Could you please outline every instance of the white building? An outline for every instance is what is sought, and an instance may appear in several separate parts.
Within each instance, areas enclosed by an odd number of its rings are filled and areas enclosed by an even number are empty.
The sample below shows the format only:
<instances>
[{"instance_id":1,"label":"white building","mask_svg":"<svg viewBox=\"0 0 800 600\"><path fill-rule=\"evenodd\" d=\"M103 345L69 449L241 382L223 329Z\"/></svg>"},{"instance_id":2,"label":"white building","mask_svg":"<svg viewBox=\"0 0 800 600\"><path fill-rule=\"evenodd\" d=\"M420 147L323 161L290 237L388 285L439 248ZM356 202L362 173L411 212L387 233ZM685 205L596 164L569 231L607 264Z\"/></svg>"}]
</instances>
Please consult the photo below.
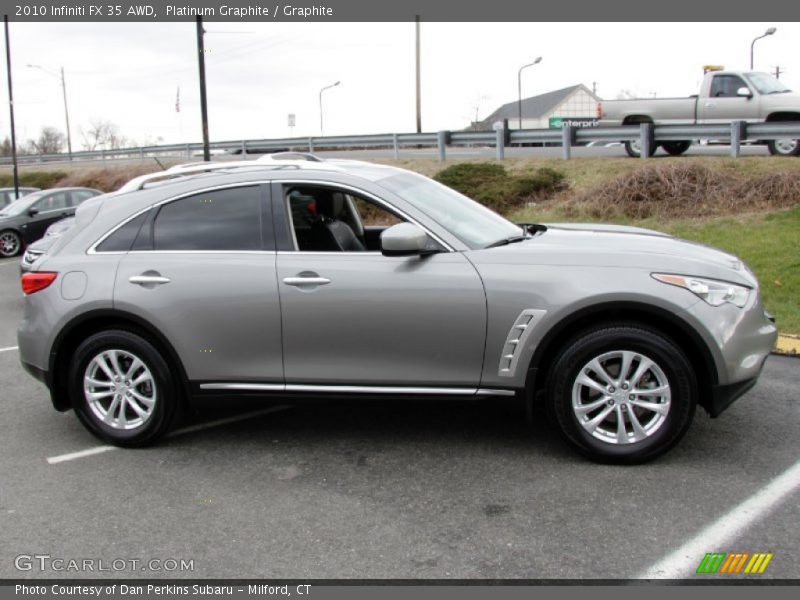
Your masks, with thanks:
<instances>
[{"instance_id":1,"label":"white building","mask_svg":"<svg viewBox=\"0 0 800 600\"><path fill-rule=\"evenodd\" d=\"M568 120L575 126L594 126L597 122L597 115L600 98L594 94L585 85L580 84L532 97L522 99L522 129L535 129L560 128L564 120ZM503 105L480 123L478 129L490 130L498 123L507 119L509 129L519 129L519 104L517 100Z\"/></svg>"}]
</instances>

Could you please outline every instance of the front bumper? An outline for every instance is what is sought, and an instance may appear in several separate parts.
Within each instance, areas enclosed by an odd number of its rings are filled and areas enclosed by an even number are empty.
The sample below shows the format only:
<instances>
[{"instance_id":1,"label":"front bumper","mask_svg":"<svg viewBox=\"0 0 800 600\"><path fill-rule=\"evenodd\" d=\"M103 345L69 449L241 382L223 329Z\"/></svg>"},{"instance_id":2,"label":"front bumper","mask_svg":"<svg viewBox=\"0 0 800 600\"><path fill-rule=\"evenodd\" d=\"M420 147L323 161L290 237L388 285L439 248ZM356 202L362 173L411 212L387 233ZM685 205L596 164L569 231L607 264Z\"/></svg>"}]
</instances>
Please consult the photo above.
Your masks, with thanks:
<instances>
[{"instance_id":1,"label":"front bumper","mask_svg":"<svg viewBox=\"0 0 800 600\"><path fill-rule=\"evenodd\" d=\"M755 386L758 378L754 378L731 384L714 386L712 389L712 396L706 407L708 413L711 418L716 418L735 401Z\"/></svg>"}]
</instances>

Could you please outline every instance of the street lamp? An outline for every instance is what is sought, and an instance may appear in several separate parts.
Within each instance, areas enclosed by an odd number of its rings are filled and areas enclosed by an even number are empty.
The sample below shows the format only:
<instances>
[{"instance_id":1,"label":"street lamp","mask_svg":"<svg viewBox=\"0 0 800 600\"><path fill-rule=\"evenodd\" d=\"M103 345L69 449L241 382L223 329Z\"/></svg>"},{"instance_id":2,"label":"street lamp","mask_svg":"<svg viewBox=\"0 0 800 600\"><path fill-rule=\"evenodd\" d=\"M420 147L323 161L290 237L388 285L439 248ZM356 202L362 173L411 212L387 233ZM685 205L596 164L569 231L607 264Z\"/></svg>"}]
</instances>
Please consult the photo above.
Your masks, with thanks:
<instances>
[{"instance_id":1,"label":"street lamp","mask_svg":"<svg viewBox=\"0 0 800 600\"><path fill-rule=\"evenodd\" d=\"M60 75L63 97L65 115L68 150L69 159L72 160L72 155L71 136L68 109L64 72L63 65L60 69ZM58 78L59 75L39 65L27 64L27 68L33 68L38 69L50 75Z\"/></svg>"},{"instance_id":2,"label":"street lamp","mask_svg":"<svg viewBox=\"0 0 800 600\"><path fill-rule=\"evenodd\" d=\"M519 70L518 75L518 109L519 129L522 129L522 105L521 82L521 77L522 71L526 68L533 66L541 62L542 58L541 56L536 58L533 62L522 66Z\"/></svg>"},{"instance_id":3,"label":"street lamp","mask_svg":"<svg viewBox=\"0 0 800 600\"><path fill-rule=\"evenodd\" d=\"M754 45L756 41L765 37L772 35L776 32L776 27L769 27L764 34L754 39L751 44L750 61L750 69L753 70L754 68Z\"/></svg>"},{"instance_id":4,"label":"street lamp","mask_svg":"<svg viewBox=\"0 0 800 600\"><path fill-rule=\"evenodd\" d=\"M320 118L320 135L323 136L323 114L322 93L326 90L340 85L340 81L338 81L322 88L319 93Z\"/></svg>"}]
</instances>

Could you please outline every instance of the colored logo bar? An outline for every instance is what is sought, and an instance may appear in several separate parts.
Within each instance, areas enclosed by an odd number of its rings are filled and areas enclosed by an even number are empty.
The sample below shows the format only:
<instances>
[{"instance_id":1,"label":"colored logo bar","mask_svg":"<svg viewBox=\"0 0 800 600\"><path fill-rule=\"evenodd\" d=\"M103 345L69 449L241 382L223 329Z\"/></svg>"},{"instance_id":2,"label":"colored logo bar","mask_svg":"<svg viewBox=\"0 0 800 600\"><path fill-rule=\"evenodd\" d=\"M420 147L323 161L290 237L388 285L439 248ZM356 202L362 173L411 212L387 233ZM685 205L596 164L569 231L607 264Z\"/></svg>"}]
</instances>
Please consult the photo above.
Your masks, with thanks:
<instances>
[{"instance_id":1,"label":"colored logo bar","mask_svg":"<svg viewBox=\"0 0 800 600\"><path fill-rule=\"evenodd\" d=\"M773 553L758 553L736 552L730 553L718 552L716 553L706 553L704 557L697 568L696 573L701 574L763 574L773 557Z\"/></svg>"}]
</instances>

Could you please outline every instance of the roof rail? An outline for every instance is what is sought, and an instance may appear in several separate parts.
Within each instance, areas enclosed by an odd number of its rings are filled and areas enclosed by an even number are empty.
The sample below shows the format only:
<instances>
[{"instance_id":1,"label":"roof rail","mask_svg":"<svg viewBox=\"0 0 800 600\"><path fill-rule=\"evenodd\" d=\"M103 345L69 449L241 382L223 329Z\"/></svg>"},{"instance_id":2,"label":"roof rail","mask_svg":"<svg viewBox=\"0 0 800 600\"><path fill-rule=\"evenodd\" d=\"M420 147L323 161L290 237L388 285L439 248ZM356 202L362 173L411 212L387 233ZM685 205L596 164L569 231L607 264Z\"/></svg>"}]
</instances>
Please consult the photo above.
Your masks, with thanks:
<instances>
[{"instance_id":1,"label":"roof rail","mask_svg":"<svg viewBox=\"0 0 800 600\"><path fill-rule=\"evenodd\" d=\"M259 162L267 162L277 160L304 160L310 162L324 162L324 159L312 153L285 151L287 152L280 152L263 155L256 160Z\"/></svg>"},{"instance_id":2,"label":"roof rail","mask_svg":"<svg viewBox=\"0 0 800 600\"><path fill-rule=\"evenodd\" d=\"M147 183L161 179L175 178L208 172L231 170L246 168L255 169L262 168L301 168L305 165L310 168L324 168L332 170L337 170L335 166L327 164L323 165L323 160L313 155L309 154L300 159L276 159L264 160L219 162L213 163L205 162L180 164L161 171L143 175L130 180L115 192L122 193L143 189ZM304 154L302 153L280 153L284 154Z\"/></svg>"}]
</instances>

